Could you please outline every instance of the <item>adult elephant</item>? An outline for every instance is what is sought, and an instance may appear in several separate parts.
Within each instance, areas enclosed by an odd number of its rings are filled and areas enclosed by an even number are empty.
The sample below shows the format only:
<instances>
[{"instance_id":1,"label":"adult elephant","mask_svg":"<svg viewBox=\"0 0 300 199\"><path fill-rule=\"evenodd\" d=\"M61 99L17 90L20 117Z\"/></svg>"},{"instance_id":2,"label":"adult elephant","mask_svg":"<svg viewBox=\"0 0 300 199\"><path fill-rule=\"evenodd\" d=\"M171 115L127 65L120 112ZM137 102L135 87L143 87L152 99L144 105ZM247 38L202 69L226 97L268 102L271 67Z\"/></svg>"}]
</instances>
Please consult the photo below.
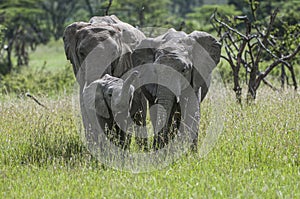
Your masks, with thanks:
<instances>
[{"instance_id":1,"label":"adult elephant","mask_svg":"<svg viewBox=\"0 0 300 199\"><path fill-rule=\"evenodd\" d=\"M73 66L73 70L82 91L85 84L88 84L106 74L110 74L116 77L120 77L132 67L131 59L130 55L135 47L136 47L141 40L145 39L145 35L140 31L132 26L119 20L116 16L112 15L113 16L96 17L92 17L89 22L76 22L66 27L63 38L65 51L67 59L70 60Z\"/></svg>"},{"instance_id":2,"label":"adult elephant","mask_svg":"<svg viewBox=\"0 0 300 199\"><path fill-rule=\"evenodd\" d=\"M76 79L79 85L80 97L80 104L83 122L85 129L89 129L90 123L87 115L89 110L85 109L83 91L92 83L100 79L106 74L121 78L126 72L132 68L131 54L133 50L141 40L145 39L144 34L132 26L119 20L116 16L112 15L113 16L95 17L91 18L89 22L76 22L66 27L63 38L65 51L67 59L71 61ZM137 113L142 114L136 121L139 124L145 125L146 107L137 107ZM143 102L145 100L142 95L140 99ZM98 112L103 112L103 110L95 110ZM96 96L95 100L99 101Z\"/></svg>"},{"instance_id":3,"label":"adult elephant","mask_svg":"<svg viewBox=\"0 0 300 199\"><path fill-rule=\"evenodd\" d=\"M155 109L150 109L150 115L152 122L156 129L154 139L153 146L156 150L162 148L169 143L171 132L171 126L175 116L175 122L178 129L180 120L184 118L185 129L191 129L192 135L192 149L197 150L198 134L198 124L194 122L199 120L199 104L205 97L208 91L212 72L218 63L220 58L221 46L213 36L205 32L195 31L189 34L179 31L170 28L166 33L155 38L143 39L132 55L133 64L135 68L142 65L146 66L141 68L145 85L142 88L143 92L147 98L150 106L157 105ZM193 100L193 94L198 101L193 103L197 105L188 111L180 112L183 108L189 106ZM189 92L189 88L192 88L193 93ZM177 110L179 113L179 117L176 117Z\"/></svg>"}]
</instances>

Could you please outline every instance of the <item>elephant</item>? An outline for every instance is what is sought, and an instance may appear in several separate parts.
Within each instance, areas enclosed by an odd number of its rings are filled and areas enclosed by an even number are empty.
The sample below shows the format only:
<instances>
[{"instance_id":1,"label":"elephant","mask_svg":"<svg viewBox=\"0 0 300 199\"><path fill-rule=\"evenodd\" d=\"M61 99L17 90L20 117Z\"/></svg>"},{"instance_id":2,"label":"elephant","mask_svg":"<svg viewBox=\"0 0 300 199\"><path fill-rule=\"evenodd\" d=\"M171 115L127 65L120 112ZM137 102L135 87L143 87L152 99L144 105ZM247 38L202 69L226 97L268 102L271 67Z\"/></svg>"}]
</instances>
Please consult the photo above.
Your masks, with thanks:
<instances>
[{"instance_id":1,"label":"elephant","mask_svg":"<svg viewBox=\"0 0 300 199\"><path fill-rule=\"evenodd\" d=\"M83 91L92 83L103 77L107 74L119 78L124 78L123 75L128 71L132 69L132 65L131 54L134 48L138 45L141 40L145 39L145 35L140 31L132 26L119 20L116 16L112 15L113 16L93 17L87 22L75 22L66 27L63 37L65 53L67 58L72 64L74 74L79 85L79 96L80 106L83 124L86 131L89 127L88 110L84 108L84 98ZM141 125L145 124L146 108L142 107L135 108L141 115L134 120ZM142 95L137 104L143 104L147 102ZM104 113L100 106L98 107L100 112Z\"/></svg>"},{"instance_id":2,"label":"elephant","mask_svg":"<svg viewBox=\"0 0 300 199\"><path fill-rule=\"evenodd\" d=\"M139 104L142 102L141 97L141 93L134 93L134 86L133 82L137 80L138 76L138 72L133 70L125 80L106 74L101 78L92 82L91 84L85 86L83 90L83 97L85 109L89 111L95 110L100 127L104 130L104 129L108 128L108 136L113 144L125 150L129 148L131 140L131 134L126 132L129 125L129 118L136 118L135 114L139 116L138 112L140 107L145 107L145 104ZM116 129L116 133L112 132ZM147 149L145 145L144 148L145 150ZM146 145L148 143L142 143Z\"/></svg>"},{"instance_id":3,"label":"elephant","mask_svg":"<svg viewBox=\"0 0 300 199\"><path fill-rule=\"evenodd\" d=\"M184 117L185 129L193 129L193 135L191 147L193 151L197 151L198 135L198 128L199 122L195 125L195 121L200 118L200 103L205 97L208 91L212 72L220 60L221 46L213 36L205 32L197 31L187 34L181 31L177 31L171 28L166 33L154 38L148 38L141 41L132 54L133 67L137 68L143 64L147 68L142 72L145 83L142 87L142 91L149 102L149 106L157 105L158 109L150 110L150 115L152 123L158 129L155 133L153 145L154 150L160 149L166 146L172 136L171 126L174 119L175 125L179 130L179 122ZM185 112L181 112L181 108L189 105L192 101L191 95L187 90L191 87L197 101L197 105L191 113ZM145 79L154 77L154 80L148 81ZM182 76L175 77L176 73ZM160 84L163 80L165 85ZM166 121L162 125L161 121Z\"/></svg>"},{"instance_id":4,"label":"elephant","mask_svg":"<svg viewBox=\"0 0 300 199\"><path fill-rule=\"evenodd\" d=\"M93 81L106 74L112 75L116 77L120 77L127 71L132 68L131 57L130 55L133 50L141 40L145 39L145 35L140 31L132 26L119 20L116 16L112 15L113 16L92 17L89 22L75 22L66 27L63 37L66 56L68 60L70 60L73 66L73 70L82 91L82 89L85 83L90 83Z\"/></svg>"}]
</instances>

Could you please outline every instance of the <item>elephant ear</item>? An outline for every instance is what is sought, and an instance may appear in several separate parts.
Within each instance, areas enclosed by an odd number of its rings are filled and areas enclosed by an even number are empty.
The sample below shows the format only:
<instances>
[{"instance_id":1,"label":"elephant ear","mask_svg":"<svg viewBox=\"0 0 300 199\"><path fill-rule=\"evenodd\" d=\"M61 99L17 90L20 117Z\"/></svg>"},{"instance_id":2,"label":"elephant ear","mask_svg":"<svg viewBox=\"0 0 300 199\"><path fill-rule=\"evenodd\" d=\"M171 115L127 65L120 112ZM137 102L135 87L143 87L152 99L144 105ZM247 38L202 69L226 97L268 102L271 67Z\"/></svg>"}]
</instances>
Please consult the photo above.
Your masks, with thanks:
<instances>
[{"instance_id":1,"label":"elephant ear","mask_svg":"<svg viewBox=\"0 0 300 199\"><path fill-rule=\"evenodd\" d=\"M206 50L211 58L212 58L216 65L219 63L221 54L221 44L211 35L205 32L197 31L193 31L190 35L189 33L189 37L192 38Z\"/></svg>"},{"instance_id":2,"label":"elephant ear","mask_svg":"<svg viewBox=\"0 0 300 199\"><path fill-rule=\"evenodd\" d=\"M220 61L221 51L221 44L211 35L205 32L195 31L188 35L188 36L193 39L192 46L192 60L194 68L192 75L192 79L193 87L197 93L201 87L201 102L207 94L210 83L211 75L212 71Z\"/></svg>"},{"instance_id":3,"label":"elephant ear","mask_svg":"<svg viewBox=\"0 0 300 199\"><path fill-rule=\"evenodd\" d=\"M76 53L76 34L78 31L79 30L91 24L83 22L76 22L66 27L66 28L64 31L63 37L65 54L68 61L69 59L72 64L74 73L76 75L78 70L79 70L80 65L80 61Z\"/></svg>"},{"instance_id":4,"label":"elephant ear","mask_svg":"<svg viewBox=\"0 0 300 199\"><path fill-rule=\"evenodd\" d=\"M105 118L109 118L110 117L108 108L104 98L102 85L100 80L97 80L93 82L88 86L85 86L83 90L83 99L84 105L86 108L87 109L96 110L96 113L101 116Z\"/></svg>"}]
</instances>

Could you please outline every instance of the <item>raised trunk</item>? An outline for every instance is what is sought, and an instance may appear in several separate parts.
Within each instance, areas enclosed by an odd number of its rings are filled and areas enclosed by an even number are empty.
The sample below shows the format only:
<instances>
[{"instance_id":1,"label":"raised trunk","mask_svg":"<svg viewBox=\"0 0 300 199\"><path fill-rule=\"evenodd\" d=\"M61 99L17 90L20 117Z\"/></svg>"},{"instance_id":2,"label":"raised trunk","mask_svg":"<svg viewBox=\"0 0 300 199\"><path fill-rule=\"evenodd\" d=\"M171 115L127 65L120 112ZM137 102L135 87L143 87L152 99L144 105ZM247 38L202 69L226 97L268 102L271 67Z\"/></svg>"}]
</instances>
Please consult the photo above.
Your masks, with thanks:
<instances>
[{"instance_id":1,"label":"raised trunk","mask_svg":"<svg viewBox=\"0 0 300 199\"><path fill-rule=\"evenodd\" d=\"M128 99L129 99L130 96L129 96L131 92L130 91L130 86L132 85L133 81L135 81L136 80L139 73L137 71L133 71L126 79L123 84L122 90L120 98L121 101Z\"/></svg>"}]
</instances>

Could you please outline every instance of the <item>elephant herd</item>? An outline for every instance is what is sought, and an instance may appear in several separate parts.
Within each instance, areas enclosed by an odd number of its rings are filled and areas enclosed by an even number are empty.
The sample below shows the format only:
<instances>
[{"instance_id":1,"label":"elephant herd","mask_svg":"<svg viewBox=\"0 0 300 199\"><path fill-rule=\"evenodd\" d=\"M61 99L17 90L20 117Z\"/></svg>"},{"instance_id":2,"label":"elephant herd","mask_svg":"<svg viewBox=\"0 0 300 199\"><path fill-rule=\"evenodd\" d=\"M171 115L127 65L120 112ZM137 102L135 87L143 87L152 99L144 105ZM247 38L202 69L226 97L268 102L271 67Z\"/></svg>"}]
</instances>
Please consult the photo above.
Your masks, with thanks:
<instances>
[{"instance_id":1,"label":"elephant herd","mask_svg":"<svg viewBox=\"0 0 300 199\"><path fill-rule=\"evenodd\" d=\"M64 46L67 59L72 63L74 73L79 86L79 93L81 113L84 127L88 138L97 144L101 143L101 139L106 139L122 150L130 150L133 131L135 135L135 141L140 150L146 151L151 150L159 150L169 145L175 136L190 136L191 150L197 150L198 134L198 128L200 116L200 103L205 97L208 91L212 72L218 63L220 58L221 46L214 37L205 32L195 31L189 34L171 29L156 37L146 37L143 32L132 26L119 20L116 16L92 17L89 22L76 22L66 27L64 34ZM147 114L149 114L153 130L153 137L150 144L150 137L147 132L146 121ZM106 135L101 137L99 134Z\"/></svg>"}]
</instances>

